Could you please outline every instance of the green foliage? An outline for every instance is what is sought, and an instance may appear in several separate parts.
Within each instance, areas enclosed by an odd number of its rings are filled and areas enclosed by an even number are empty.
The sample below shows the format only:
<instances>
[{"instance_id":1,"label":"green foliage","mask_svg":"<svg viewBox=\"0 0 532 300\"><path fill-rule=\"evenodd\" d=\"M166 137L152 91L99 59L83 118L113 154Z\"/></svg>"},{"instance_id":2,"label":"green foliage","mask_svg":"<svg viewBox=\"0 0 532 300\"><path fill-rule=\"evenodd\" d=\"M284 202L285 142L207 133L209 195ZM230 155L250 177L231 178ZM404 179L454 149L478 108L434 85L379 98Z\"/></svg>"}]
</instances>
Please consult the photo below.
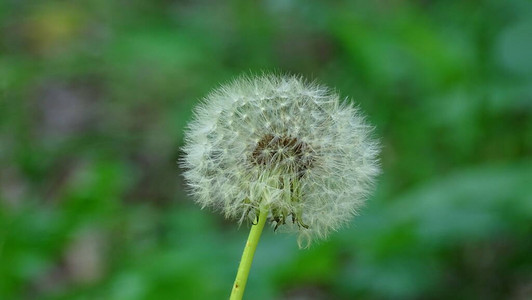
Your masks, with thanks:
<instances>
[{"instance_id":1,"label":"green foliage","mask_svg":"<svg viewBox=\"0 0 532 300\"><path fill-rule=\"evenodd\" d=\"M0 3L0 299L222 299L228 297L247 232L217 215L197 208L186 194L177 166L185 123L191 118L191 107L212 88L244 72L276 71L300 74L338 89L342 95L352 97L367 114L383 144L381 176L374 196L350 226L308 250L298 250L294 237L266 229L258 248L245 295L250 299L529 299L532 274L532 188L530 184L532 139L532 88L531 27L532 6L529 1L485 1L332 1L242 1L224 2L115 1L38 2L6 1Z\"/></svg>"}]
</instances>

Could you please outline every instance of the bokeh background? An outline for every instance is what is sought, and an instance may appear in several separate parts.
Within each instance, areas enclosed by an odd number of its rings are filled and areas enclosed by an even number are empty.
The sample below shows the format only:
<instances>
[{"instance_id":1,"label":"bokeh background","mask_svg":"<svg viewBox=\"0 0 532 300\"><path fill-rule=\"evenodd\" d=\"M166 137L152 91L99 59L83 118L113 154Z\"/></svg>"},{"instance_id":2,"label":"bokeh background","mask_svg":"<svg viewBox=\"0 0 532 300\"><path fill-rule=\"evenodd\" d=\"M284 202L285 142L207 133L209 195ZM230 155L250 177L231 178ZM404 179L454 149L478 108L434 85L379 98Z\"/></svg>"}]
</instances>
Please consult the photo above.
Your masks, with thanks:
<instances>
[{"instance_id":1,"label":"bokeh background","mask_svg":"<svg viewBox=\"0 0 532 300\"><path fill-rule=\"evenodd\" d=\"M346 228L308 250L298 250L294 236L266 231L259 246L245 295L249 299L532 299L532 3L528 1L305 1L301 0L235 1L29 1L1 0L0 7L0 299L227 299L249 228L197 207L186 193L177 163L183 141L183 131L194 105L212 89L238 75L270 71L299 74L332 87L362 107L382 142L382 175L364 211Z\"/></svg>"}]
</instances>

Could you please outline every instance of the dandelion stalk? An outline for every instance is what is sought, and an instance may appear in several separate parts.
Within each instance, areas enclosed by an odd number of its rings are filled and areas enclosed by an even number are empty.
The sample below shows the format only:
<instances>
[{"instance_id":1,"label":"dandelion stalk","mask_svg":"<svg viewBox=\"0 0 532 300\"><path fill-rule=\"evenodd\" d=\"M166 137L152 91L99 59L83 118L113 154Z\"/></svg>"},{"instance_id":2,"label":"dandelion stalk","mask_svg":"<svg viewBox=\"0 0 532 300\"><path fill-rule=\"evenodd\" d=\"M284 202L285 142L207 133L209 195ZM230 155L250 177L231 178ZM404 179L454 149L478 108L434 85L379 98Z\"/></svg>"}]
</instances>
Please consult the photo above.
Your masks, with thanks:
<instances>
[{"instance_id":1,"label":"dandelion stalk","mask_svg":"<svg viewBox=\"0 0 532 300\"><path fill-rule=\"evenodd\" d=\"M259 215L255 221L257 221L251 227L250 233L243 252L241 260L233 287L231 295L230 300L238 300L242 299L250 270L253 258L262 232L268 216L268 209L263 207L260 211Z\"/></svg>"}]
</instances>

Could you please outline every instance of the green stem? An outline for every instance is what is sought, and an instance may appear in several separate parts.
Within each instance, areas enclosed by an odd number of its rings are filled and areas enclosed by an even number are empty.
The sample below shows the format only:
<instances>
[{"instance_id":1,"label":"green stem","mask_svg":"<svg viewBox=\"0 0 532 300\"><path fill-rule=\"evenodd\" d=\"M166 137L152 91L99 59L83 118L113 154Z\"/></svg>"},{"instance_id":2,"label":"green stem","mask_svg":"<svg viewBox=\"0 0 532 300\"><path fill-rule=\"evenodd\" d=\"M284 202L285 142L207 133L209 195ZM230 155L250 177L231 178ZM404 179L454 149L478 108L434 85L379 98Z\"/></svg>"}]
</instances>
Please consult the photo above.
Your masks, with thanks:
<instances>
[{"instance_id":1,"label":"green stem","mask_svg":"<svg viewBox=\"0 0 532 300\"><path fill-rule=\"evenodd\" d=\"M231 295L230 300L238 300L242 299L247 281L248 276L256 248L265 224L268 214L268 208L262 207L259 215L255 225L252 225L244 250L233 287Z\"/></svg>"}]
</instances>

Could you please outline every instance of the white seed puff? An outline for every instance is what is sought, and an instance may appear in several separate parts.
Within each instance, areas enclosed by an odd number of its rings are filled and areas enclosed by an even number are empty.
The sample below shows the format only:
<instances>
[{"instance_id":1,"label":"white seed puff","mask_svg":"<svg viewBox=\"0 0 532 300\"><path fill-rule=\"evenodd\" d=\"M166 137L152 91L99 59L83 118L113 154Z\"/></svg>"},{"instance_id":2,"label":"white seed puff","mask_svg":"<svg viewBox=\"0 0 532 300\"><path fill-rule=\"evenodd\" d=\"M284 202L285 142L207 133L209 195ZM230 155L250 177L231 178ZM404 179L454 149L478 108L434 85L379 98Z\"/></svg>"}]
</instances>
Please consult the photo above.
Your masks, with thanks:
<instances>
[{"instance_id":1,"label":"white seed puff","mask_svg":"<svg viewBox=\"0 0 532 300\"><path fill-rule=\"evenodd\" d=\"M261 207L269 210L269 219L276 228L299 231L299 243L308 245L313 238L324 238L332 230L336 230L358 212L371 189L373 180L379 171L377 157L379 150L378 144L371 136L371 129L360 112L348 102L340 102L338 95L326 87L306 82L300 78L291 76L264 75L256 77L241 77L226 85L220 87L207 96L197 108L185 134L184 156L181 161L185 178L196 201L203 207L211 207L223 211L227 217L242 221L255 219Z\"/></svg>"}]
</instances>

